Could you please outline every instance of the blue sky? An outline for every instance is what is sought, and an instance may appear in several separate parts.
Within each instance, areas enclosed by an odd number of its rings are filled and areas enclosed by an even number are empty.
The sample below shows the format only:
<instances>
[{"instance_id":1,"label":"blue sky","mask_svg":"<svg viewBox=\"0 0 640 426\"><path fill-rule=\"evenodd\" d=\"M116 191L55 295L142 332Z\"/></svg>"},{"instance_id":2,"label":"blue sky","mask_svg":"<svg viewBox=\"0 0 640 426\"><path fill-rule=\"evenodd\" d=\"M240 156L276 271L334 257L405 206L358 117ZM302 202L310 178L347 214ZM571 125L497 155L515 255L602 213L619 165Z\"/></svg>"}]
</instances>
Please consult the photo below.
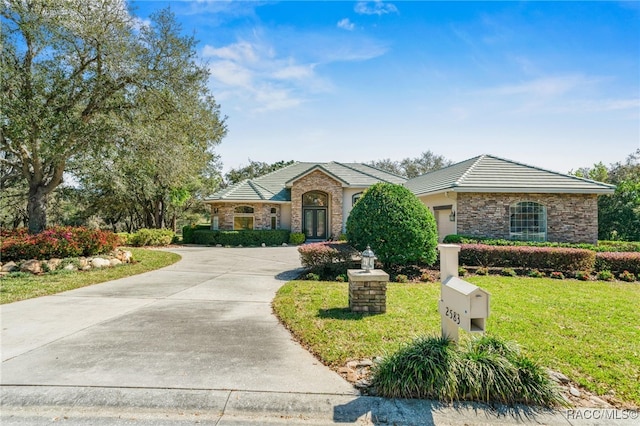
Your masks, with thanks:
<instances>
[{"instance_id":1,"label":"blue sky","mask_svg":"<svg viewBox=\"0 0 640 426\"><path fill-rule=\"evenodd\" d=\"M251 160L270 162L282 160L317 161L366 161L388 158L397 160L430 150L457 162L486 153L562 172L602 161L606 164L621 161L640 146L640 2L439 2L395 1L385 2L299 1L198 1L134 1L135 14L144 20L152 12L169 5L186 32L199 40L198 53L211 69L210 88L228 119L229 133L217 150L227 171Z\"/></svg>"}]
</instances>

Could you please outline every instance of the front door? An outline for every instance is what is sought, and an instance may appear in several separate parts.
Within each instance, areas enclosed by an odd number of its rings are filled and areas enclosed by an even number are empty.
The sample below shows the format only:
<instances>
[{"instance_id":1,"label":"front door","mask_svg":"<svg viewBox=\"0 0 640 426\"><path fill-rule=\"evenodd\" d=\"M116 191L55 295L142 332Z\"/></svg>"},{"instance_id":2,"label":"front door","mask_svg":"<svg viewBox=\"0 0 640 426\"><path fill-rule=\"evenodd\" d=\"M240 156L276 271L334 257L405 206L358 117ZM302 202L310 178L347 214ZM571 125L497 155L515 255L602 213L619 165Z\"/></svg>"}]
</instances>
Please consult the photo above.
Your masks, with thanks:
<instances>
[{"instance_id":1,"label":"front door","mask_svg":"<svg viewBox=\"0 0 640 426\"><path fill-rule=\"evenodd\" d=\"M319 239L323 240L327 238L327 208L303 208L303 228L307 240L312 240Z\"/></svg>"}]
</instances>

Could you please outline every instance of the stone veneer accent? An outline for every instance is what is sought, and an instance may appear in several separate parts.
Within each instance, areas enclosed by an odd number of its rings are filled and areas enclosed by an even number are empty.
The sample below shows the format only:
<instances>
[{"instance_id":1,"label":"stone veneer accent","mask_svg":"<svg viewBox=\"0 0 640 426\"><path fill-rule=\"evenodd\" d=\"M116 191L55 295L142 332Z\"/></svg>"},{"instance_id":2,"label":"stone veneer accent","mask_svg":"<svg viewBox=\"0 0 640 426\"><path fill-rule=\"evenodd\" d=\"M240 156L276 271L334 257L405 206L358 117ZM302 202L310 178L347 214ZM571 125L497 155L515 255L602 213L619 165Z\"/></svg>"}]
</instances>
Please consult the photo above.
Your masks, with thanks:
<instances>
[{"instance_id":1,"label":"stone veneer accent","mask_svg":"<svg viewBox=\"0 0 640 426\"><path fill-rule=\"evenodd\" d=\"M457 234L509 239L510 223L509 206L515 203L525 201L537 202L546 206L547 214L547 240L552 242L597 243L598 231L598 217L597 194L530 194L500 193L457 193Z\"/></svg>"},{"instance_id":2,"label":"stone veneer accent","mask_svg":"<svg viewBox=\"0 0 640 426\"><path fill-rule=\"evenodd\" d=\"M330 237L337 239L342 232L343 218L343 191L341 183L322 172L317 169L294 182L291 189L291 232L302 232L302 195L310 191L322 191L329 195L328 217L329 223Z\"/></svg>"},{"instance_id":3,"label":"stone veneer accent","mask_svg":"<svg viewBox=\"0 0 640 426\"><path fill-rule=\"evenodd\" d=\"M389 275L381 270L373 270L369 272L365 272L362 270L348 270L347 272L349 279L349 307L352 312L369 313L386 313L386 291Z\"/></svg>"},{"instance_id":4,"label":"stone veneer accent","mask_svg":"<svg viewBox=\"0 0 640 426\"><path fill-rule=\"evenodd\" d=\"M276 207L276 229L280 229L280 225L281 205L273 203L211 203L211 217L218 216L219 224L219 230L233 230L234 220L234 208L241 206L248 206L254 208L254 229L259 230L266 230L271 229L271 209ZM218 214L214 213L214 208L218 208Z\"/></svg>"}]
</instances>

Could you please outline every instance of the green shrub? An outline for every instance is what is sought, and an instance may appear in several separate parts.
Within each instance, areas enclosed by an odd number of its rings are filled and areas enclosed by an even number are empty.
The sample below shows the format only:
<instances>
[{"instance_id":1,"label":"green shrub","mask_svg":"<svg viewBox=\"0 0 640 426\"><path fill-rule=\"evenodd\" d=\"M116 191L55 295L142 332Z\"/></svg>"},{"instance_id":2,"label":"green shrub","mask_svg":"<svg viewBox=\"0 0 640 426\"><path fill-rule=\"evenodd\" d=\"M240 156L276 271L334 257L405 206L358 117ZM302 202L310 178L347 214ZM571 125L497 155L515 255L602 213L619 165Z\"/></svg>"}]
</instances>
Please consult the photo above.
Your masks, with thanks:
<instances>
[{"instance_id":1,"label":"green shrub","mask_svg":"<svg viewBox=\"0 0 640 426\"><path fill-rule=\"evenodd\" d=\"M597 279L603 281L612 281L614 278L614 276L612 272L608 270L597 271Z\"/></svg>"},{"instance_id":2,"label":"green shrub","mask_svg":"<svg viewBox=\"0 0 640 426\"><path fill-rule=\"evenodd\" d=\"M0 257L4 261L13 261L29 259L42 259L89 256L110 252L115 249L120 242L119 237L111 231L93 230L81 227L53 227L36 234L29 234L26 228L12 231L2 231L0 237Z\"/></svg>"},{"instance_id":3,"label":"green shrub","mask_svg":"<svg viewBox=\"0 0 640 426\"><path fill-rule=\"evenodd\" d=\"M621 273L618 276L621 281L632 282L636 280L636 275L626 270Z\"/></svg>"},{"instance_id":4,"label":"green shrub","mask_svg":"<svg viewBox=\"0 0 640 426\"><path fill-rule=\"evenodd\" d=\"M166 229L151 229L143 228L136 232L131 240L132 245L139 247L148 246L166 246L172 243L175 234L172 230Z\"/></svg>"},{"instance_id":5,"label":"green shrub","mask_svg":"<svg viewBox=\"0 0 640 426\"><path fill-rule=\"evenodd\" d=\"M582 281L588 281L591 279L591 275L589 272L583 271L576 271L574 275L575 278Z\"/></svg>"},{"instance_id":6,"label":"green shrub","mask_svg":"<svg viewBox=\"0 0 640 426\"><path fill-rule=\"evenodd\" d=\"M304 243L306 239L306 237L304 233L291 233L289 237L289 244L295 245L299 245Z\"/></svg>"},{"instance_id":7,"label":"green shrub","mask_svg":"<svg viewBox=\"0 0 640 426\"><path fill-rule=\"evenodd\" d=\"M537 269L532 269L527 272L527 276L534 278L540 278L545 277L545 273L540 271Z\"/></svg>"},{"instance_id":8,"label":"green shrub","mask_svg":"<svg viewBox=\"0 0 640 426\"><path fill-rule=\"evenodd\" d=\"M402 348L395 353L385 358L373 368L373 383L379 395L390 398L407 398L434 399L444 401L454 401L459 396L458 385L456 375L459 370L460 358L459 354L454 343L447 338L437 337L424 337L418 339Z\"/></svg>"},{"instance_id":9,"label":"green shrub","mask_svg":"<svg viewBox=\"0 0 640 426\"><path fill-rule=\"evenodd\" d=\"M347 220L346 229L349 243L358 250L363 251L368 244L383 264L388 265L405 265L419 262L432 265L436 260L437 232L435 220L431 212L413 193L403 186L386 183L378 183L368 189L354 206Z\"/></svg>"},{"instance_id":10,"label":"green shrub","mask_svg":"<svg viewBox=\"0 0 640 426\"><path fill-rule=\"evenodd\" d=\"M395 281L399 283L407 283L408 281L408 276L403 274L399 274L395 277Z\"/></svg>"},{"instance_id":11,"label":"green shrub","mask_svg":"<svg viewBox=\"0 0 640 426\"><path fill-rule=\"evenodd\" d=\"M348 276L345 274L341 274L336 277L335 281L340 282L344 282L348 281Z\"/></svg>"},{"instance_id":12,"label":"green shrub","mask_svg":"<svg viewBox=\"0 0 640 426\"><path fill-rule=\"evenodd\" d=\"M595 263L596 253L592 251L583 249L522 246L491 246L483 244L462 244L459 255L460 263L468 265L491 267L515 267L562 271L566 272L580 270L593 270Z\"/></svg>"},{"instance_id":13,"label":"green shrub","mask_svg":"<svg viewBox=\"0 0 640 426\"><path fill-rule=\"evenodd\" d=\"M554 271L549 274L549 277L553 279L557 279L562 280L566 277L564 275L562 272Z\"/></svg>"},{"instance_id":14,"label":"green shrub","mask_svg":"<svg viewBox=\"0 0 640 426\"><path fill-rule=\"evenodd\" d=\"M420 338L391 355L384 358L373 370L373 383L379 395L390 398L410 398L433 399L444 401L468 400L489 403L515 404L520 403L545 406L561 405L563 401L557 389L542 367L522 355L515 344L504 342L489 336L471 339L466 346L460 347L448 339L440 337L426 337Z\"/></svg>"},{"instance_id":15,"label":"green shrub","mask_svg":"<svg viewBox=\"0 0 640 426\"><path fill-rule=\"evenodd\" d=\"M194 232L200 230L210 230L211 226L202 224L204 225L187 225L182 228L182 242L185 244L191 244L195 243L194 238Z\"/></svg>"},{"instance_id":16,"label":"green shrub","mask_svg":"<svg viewBox=\"0 0 640 426\"><path fill-rule=\"evenodd\" d=\"M301 263L303 267L314 270L321 270L332 264L350 261L354 256L358 254L351 246L345 243L337 242L320 242L305 245L298 247Z\"/></svg>"},{"instance_id":17,"label":"green shrub","mask_svg":"<svg viewBox=\"0 0 640 426\"><path fill-rule=\"evenodd\" d=\"M608 241L604 240L602 241L598 241L598 246L597 244L598 251L615 252L640 252L640 242L636 241Z\"/></svg>"},{"instance_id":18,"label":"green shrub","mask_svg":"<svg viewBox=\"0 0 640 426\"><path fill-rule=\"evenodd\" d=\"M640 252L604 252L602 253L597 253L595 263L596 270L608 270L616 273L620 273L626 270L635 274L640 274Z\"/></svg>"},{"instance_id":19,"label":"green shrub","mask_svg":"<svg viewBox=\"0 0 640 426\"><path fill-rule=\"evenodd\" d=\"M559 248L574 248L585 249L600 252L640 252L640 242L618 241L598 241L597 245L585 243L538 242L534 241L526 241L499 239L485 237L471 236L455 234L445 236L443 242L447 244L475 244L479 243L487 245L508 246L556 247Z\"/></svg>"},{"instance_id":20,"label":"green shrub","mask_svg":"<svg viewBox=\"0 0 640 426\"><path fill-rule=\"evenodd\" d=\"M423 272L420 277L420 281L425 282L433 282L437 281L435 274L427 272Z\"/></svg>"},{"instance_id":21,"label":"green shrub","mask_svg":"<svg viewBox=\"0 0 640 426\"><path fill-rule=\"evenodd\" d=\"M133 233L124 232L120 232L115 234L120 238L120 245L124 245L129 246L133 245L133 239L134 235Z\"/></svg>"},{"instance_id":22,"label":"green shrub","mask_svg":"<svg viewBox=\"0 0 640 426\"><path fill-rule=\"evenodd\" d=\"M444 237L443 242L445 244L459 244L463 242L463 236L455 234L451 234Z\"/></svg>"},{"instance_id":23,"label":"green shrub","mask_svg":"<svg viewBox=\"0 0 640 426\"><path fill-rule=\"evenodd\" d=\"M459 267L458 268L458 275L462 277L466 276L468 272L469 271L465 268L461 266Z\"/></svg>"},{"instance_id":24,"label":"green shrub","mask_svg":"<svg viewBox=\"0 0 640 426\"><path fill-rule=\"evenodd\" d=\"M516 271L512 268L503 268L501 271L501 275L503 276L507 276L514 277L517 275Z\"/></svg>"},{"instance_id":25,"label":"green shrub","mask_svg":"<svg viewBox=\"0 0 640 426\"><path fill-rule=\"evenodd\" d=\"M479 267L478 269L477 267L476 274L478 275L482 275L484 276L489 275L489 269L486 267Z\"/></svg>"},{"instance_id":26,"label":"green shrub","mask_svg":"<svg viewBox=\"0 0 640 426\"><path fill-rule=\"evenodd\" d=\"M320 276L318 274L312 273L308 273L305 275L305 279L307 280L314 281L318 281L320 280Z\"/></svg>"},{"instance_id":27,"label":"green shrub","mask_svg":"<svg viewBox=\"0 0 640 426\"><path fill-rule=\"evenodd\" d=\"M195 244L208 245L239 246L259 246L263 243L268 246L278 246L289 241L290 230L252 230L230 231L195 230L193 233L193 241Z\"/></svg>"}]
</instances>

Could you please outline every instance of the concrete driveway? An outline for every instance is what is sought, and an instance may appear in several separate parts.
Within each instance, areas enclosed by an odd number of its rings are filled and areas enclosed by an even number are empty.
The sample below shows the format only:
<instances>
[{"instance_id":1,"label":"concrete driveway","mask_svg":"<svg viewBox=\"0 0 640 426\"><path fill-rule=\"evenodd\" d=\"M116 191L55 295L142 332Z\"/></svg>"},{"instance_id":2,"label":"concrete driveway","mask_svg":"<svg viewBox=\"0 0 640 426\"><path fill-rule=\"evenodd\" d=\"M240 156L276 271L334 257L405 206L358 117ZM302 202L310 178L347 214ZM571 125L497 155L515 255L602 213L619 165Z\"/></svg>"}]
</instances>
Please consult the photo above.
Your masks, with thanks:
<instances>
[{"instance_id":1,"label":"concrete driveway","mask_svg":"<svg viewBox=\"0 0 640 426\"><path fill-rule=\"evenodd\" d=\"M300 265L297 250L293 247L261 248L221 248L185 247L172 250L184 256L181 261L164 269L50 296L5 305L1 308L2 334L1 385L185 389L354 394L354 389L338 375L324 366L292 340L289 334L272 313L271 302L277 289L295 274Z\"/></svg>"},{"instance_id":2,"label":"concrete driveway","mask_svg":"<svg viewBox=\"0 0 640 426\"><path fill-rule=\"evenodd\" d=\"M300 262L295 247L229 249L221 248L185 247L173 250L183 255L183 260L164 269L59 294L1 306L0 422L4 426L42 425L59 422L70 425L179 425L206 424L215 426L276 424L441 425L594 425L590 422L574 421L579 412L568 414L522 408L498 410L473 403L448 406L429 401L395 400L357 395L351 385L316 360L296 343L271 313L271 302L277 289L294 276ZM630 422L622 420L607 423L625 426Z\"/></svg>"}]
</instances>

